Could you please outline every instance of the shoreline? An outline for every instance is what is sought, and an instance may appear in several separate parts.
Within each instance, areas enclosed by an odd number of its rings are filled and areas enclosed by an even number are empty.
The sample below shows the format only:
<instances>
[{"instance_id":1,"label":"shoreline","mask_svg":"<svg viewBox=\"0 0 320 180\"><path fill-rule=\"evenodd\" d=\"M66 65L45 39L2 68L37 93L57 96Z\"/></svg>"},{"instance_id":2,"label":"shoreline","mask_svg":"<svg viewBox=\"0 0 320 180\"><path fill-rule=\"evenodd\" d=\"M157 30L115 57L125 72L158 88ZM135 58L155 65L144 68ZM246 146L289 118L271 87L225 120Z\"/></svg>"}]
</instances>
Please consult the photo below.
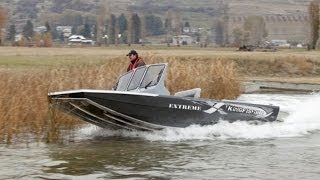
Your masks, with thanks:
<instances>
[{"instance_id":1,"label":"shoreline","mask_svg":"<svg viewBox=\"0 0 320 180\"><path fill-rule=\"evenodd\" d=\"M320 84L310 83L297 83L285 81L277 81L257 80L252 80L250 81L244 81L242 84L242 92L244 93L269 92L297 92L301 93L306 92L306 93L311 92L315 92L320 91Z\"/></svg>"}]
</instances>

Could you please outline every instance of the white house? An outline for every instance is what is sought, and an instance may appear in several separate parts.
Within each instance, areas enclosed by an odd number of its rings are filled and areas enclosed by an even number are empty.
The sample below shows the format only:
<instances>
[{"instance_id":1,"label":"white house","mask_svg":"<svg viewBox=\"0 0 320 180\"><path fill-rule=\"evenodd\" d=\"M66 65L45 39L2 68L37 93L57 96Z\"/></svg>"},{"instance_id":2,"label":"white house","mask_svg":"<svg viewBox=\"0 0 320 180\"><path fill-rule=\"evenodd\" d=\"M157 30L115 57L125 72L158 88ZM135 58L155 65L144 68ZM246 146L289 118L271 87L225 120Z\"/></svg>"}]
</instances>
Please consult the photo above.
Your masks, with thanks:
<instances>
[{"instance_id":1,"label":"white house","mask_svg":"<svg viewBox=\"0 0 320 180\"><path fill-rule=\"evenodd\" d=\"M72 40L81 42L81 40L85 40L86 38L84 36L80 35L71 35L68 39L69 41Z\"/></svg>"},{"instance_id":2,"label":"white house","mask_svg":"<svg viewBox=\"0 0 320 180\"><path fill-rule=\"evenodd\" d=\"M286 41L288 40L271 40L271 44L275 46L284 47L290 47L290 44Z\"/></svg>"},{"instance_id":3,"label":"white house","mask_svg":"<svg viewBox=\"0 0 320 180\"><path fill-rule=\"evenodd\" d=\"M47 30L46 26L40 26L35 28L34 27L34 31L40 33L46 32Z\"/></svg>"},{"instance_id":4,"label":"white house","mask_svg":"<svg viewBox=\"0 0 320 180\"><path fill-rule=\"evenodd\" d=\"M193 42L193 38L191 36L185 35L181 35L177 36L174 36L173 39L173 44L175 45L179 45L177 44L182 45L188 45L192 43Z\"/></svg>"},{"instance_id":5,"label":"white house","mask_svg":"<svg viewBox=\"0 0 320 180\"><path fill-rule=\"evenodd\" d=\"M94 41L92 40L86 39L84 36L80 35L72 35L68 38L69 44L70 45L80 44L78 45L82 44L85 44L94 45Z\"/></svg>"},{"instance_id":6,"label":"white house","mask_svg":"<svg viewBox=\"0 0 320 180\"><path fill-rule=\"evenodd\" d=\"M62 33L64 37L68 37L71 36L72 32L72 26L57 26L56 29L60 35L60 33Z\"/></svg>"}]
</instances>

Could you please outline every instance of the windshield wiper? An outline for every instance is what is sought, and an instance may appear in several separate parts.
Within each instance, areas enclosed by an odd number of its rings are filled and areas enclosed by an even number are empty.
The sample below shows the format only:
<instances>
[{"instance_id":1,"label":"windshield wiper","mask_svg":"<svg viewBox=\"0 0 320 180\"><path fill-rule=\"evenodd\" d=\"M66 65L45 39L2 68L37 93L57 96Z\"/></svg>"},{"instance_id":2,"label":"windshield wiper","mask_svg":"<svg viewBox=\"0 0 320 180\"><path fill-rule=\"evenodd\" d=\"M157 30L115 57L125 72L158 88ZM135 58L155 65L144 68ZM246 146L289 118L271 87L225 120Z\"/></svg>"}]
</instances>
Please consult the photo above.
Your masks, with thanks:
<instances>
[{"instance_id":1,"label":"windshield wiper","mask_svg":"<svg viewBox=\"0 0 320 180\"><path fill-rule=\"evenodd\" d=\"M146 89L147 89L147 87L151 86L152 82L157 79L157 82L159 82L161 77L161 75L163 71L163 69L161 69L157 76L143 87Z\"/></svg>"},{"instance_id":2,"label":"windshield wiper","mask_svg":"<svg viewBox=\"0 0 320 180\"><path fill-rule=\"evenodd\" d=\"M148 87L152 84L153 80L151 81L147 84L146 85L144 88L147 89L147 87Z\"/></svg>"}]
</instances>

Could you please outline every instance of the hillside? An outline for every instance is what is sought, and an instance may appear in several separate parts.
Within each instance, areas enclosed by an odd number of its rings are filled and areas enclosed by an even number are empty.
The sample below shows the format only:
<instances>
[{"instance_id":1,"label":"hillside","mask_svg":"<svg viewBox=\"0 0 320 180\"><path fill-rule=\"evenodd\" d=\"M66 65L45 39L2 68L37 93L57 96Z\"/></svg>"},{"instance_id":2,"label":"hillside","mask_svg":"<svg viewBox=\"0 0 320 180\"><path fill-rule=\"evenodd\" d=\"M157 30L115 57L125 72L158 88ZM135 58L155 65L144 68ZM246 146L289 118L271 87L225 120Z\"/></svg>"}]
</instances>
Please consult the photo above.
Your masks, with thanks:
<instances>
[{"instance_id":1,"label":"hillside","mask_svg":"<svg viewBox=\"0 0 320 180\"><path fill-rule=\"evenodd\" d=\"M28 19L32 19L35 24L41 25L50 18L54 18L55 15L63 13L67 10L71 10L75 12L80 12L85 15L95 15L98 7L104 4L108 7L110 12L115 14L136 12L139 13L152 13L163 17L169 9L179 13L183 21L190 21L195 26L206 26L210 27L214 18L217 18L226 13L231 16L262 15L305 15L307 12L307 6L310 0L226 0L203 0L199 1L189 0L94 0L94 1L78 0L0 0L0 5L1 5L9 10L10 18L10 23L14 23L17 24L26 22Z\"/></svg>"}]
</instances>

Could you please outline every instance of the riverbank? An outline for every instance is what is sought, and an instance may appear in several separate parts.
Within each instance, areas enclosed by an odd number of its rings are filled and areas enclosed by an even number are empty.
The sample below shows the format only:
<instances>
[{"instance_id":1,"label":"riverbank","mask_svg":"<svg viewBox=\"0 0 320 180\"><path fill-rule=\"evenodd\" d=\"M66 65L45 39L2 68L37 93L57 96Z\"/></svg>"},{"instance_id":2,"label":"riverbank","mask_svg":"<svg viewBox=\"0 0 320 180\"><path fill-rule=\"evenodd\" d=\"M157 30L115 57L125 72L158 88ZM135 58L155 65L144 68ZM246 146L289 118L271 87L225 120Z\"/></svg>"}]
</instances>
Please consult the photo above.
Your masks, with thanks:
<instances>
[{"instance_id":1,"label":"riverbank","mask_svg":"<svg viewBox=\"0 0 320 180\"><path fill-rule=\"evenodd\" d=\"M319 92L320 90L320 84L306 83L284 82L286 81L268 81L254 80L250 80L252 81L247 81L242 83L242 92L245 93L252 93L271 92L294 92L298 93L305 92L305 93L312 92Z\"/></svg>"}]
</instances>

